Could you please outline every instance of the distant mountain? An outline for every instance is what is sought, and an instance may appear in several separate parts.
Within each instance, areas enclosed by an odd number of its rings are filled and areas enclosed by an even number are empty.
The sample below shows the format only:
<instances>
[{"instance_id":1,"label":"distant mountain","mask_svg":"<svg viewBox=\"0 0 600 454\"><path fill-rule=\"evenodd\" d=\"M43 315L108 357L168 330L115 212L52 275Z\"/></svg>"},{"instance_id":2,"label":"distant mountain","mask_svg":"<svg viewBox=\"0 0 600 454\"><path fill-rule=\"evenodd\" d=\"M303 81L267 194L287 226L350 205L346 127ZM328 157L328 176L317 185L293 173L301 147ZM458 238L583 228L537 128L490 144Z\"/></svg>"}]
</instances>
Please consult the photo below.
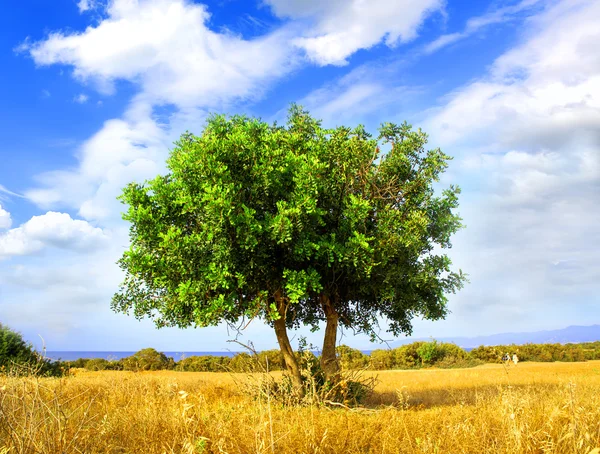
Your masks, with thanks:
<instances>
[{"instance_id":1,"label":"distant mountain","mask_svg":"<svg viewBox=\"0 0 600 454\"><path fill-rule=\"evenodd\" d=\"M537 344L550 343L576 343L600 341L600 325L594 325L590 326L570 326L564 329L543 331L524 333L504 333L485 336L469 337L447 337L435 338L437 341L454 343L463 348L474 348L481 345L490 346L496 345L519 344L533 343ZM429 338L424 338L414 339L409 338L391 343L391 347L396 347L418 341L429 341Z\"/></svg>"}]
</instances>

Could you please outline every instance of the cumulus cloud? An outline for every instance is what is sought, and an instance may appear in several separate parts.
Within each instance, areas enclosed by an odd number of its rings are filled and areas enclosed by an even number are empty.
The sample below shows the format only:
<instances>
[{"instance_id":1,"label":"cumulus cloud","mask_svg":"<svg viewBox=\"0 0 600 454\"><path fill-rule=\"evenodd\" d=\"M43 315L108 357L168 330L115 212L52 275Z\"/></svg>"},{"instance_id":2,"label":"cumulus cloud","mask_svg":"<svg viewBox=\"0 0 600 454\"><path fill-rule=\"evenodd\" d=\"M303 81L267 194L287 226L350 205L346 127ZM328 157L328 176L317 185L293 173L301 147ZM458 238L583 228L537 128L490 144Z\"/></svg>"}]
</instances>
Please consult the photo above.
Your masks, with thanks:
<instances>
[{"instance_id":1,"label":"cumulus cloud","mask_svg":"<svg viewBox=\"0 0 600 454\"><path fill-rule=\"evenodd\" d=\"M83 144L79 150L80 161L77 168L70 170L51 171L37 177L40 187L26 191L26 196L44 209L67 208L78 210L80 216L87 220L118 221L123 207L116 199L125 185L132 181L141 182L158 174L163 169L170 142L168 132L159 125L151 116L151 107L147 105L133 105L122 119L115 119L105 122L103 128Z\"/></svg>"},{"instance_id":2,"label":"cumulus cloud","mask_svg":"<svg viewBox=\"0 0 600 454\"><path fill-rule=\"evenodd\" d=\"M564 307L567 302L575 307L583 307L597 301L600 270L597 264L600 240L598 225L600 219L600 64L595 44L600 40L600 31L596 25L600 15L600 5L596 2L573 1L554 3L525 23L522 43L497 58L485 77L468 84L449 95L442 106L429 112L426 128L437 143L444 144L447 150L457 150L460 179L466 180L469 190L460 209L468 229L457 236L454 259L471 274L471 284L457 296L455 309L463 315L483 310L500 314L506 320L531 320L540 310L551 311L552 305Z\"/></svg>"},{"instance_id":3,"label":"cumulus cloud","mask_svg":"<svg viewBox=\"0 0 600 454\"><path fill-rule=\"evenodd\" d=\"M92 250L103 245L109 237L102 229L92 226L86 221L72 219L67 213L49 212L43 215L33 217L21 226L0 234L0 258L26 255L38 252L46 247L52 247L80 251Z\"/></svg>"},{"instance_id":4,"label":"cumulus cloud","mask_svg":"<svg viewBox=\"0 0 600 454\"><path fill-rule=\"evenodd\" d=\"M217 33L208 28L210 16L206 6L183 0L114 0L107 5L105 18L96 26L90 26L85 31L68 33L58 32L51 33L46 40L36 43L26 43L25 47L38 65L64 64L74 66L74 76L83 81L93 81L103 92L113 92L115 80L123 79L139 83L145 96L154 104L175 104L179 106L215 106L225 101L255 98L262 93L265 83L287 73L293 65L293 56L290 52L286 32L282 30L250 40L227 33Z\"/></svg>"},{"instance_id":5,"label":"cumulus cloud","mask_svg":"<svg viewBox=\"0 0 600 454\"><path fill-rule=\"evenodd\" d=\"M106 6L104 19L82 32L53 32L43 41L25 44L37 65L63 64L72 66L75 77L83 81L92 81L103 91L111 91L116 80L128 80L140 88L122 118L106 121L101 129L78 149L79 164L75 169L47 172L37 177L38 186L26 192L27 197L44 209L71 209L87 220L118 221L122 207L116 199L125 183L152 178L163 169L168 150L179 134L187 129L197 131L202 128L207 109L222 108L236 101L260 97L269 82L289 72L294 66L294 53L288 44L287 31L280 30L252 40L246 40L232 34L214 32L207 27L210 16L205 6L184 0L113 0ZM157 118L154 112L156 106L173 106L167 118Z\"/></svg>"},{"instance_id":6,"label":"cumulus cloud","mask_svg":"<svg viewBox=\"0 0 600 454\"><path fill-rule=\"evenodd\" d=\"M3 209L1 205L0 206L0 229L8 229L12 226L12 221L10 213L4 209Z\"/></svg>"},{"instance_id":7,"label":"cumulus cloud","mask_svg":"<svg viewBox=\"0 0 600 454\"><path fill-rule=\"evenodd\" d=\"M294 44L305 50L310 59L320 65L343 65L347 63L347 58L358 50L370 48L382 42L391 47L414 39L424 20L433 13L443 10L444 0L425 0L418 2L407 0L372 0L368 2L363 0L332 0L328 1L308 0L264 0L265 4L269 5L277 16L295 19L310 19L314 24L307 29L303 36L293 40Z\"/></svg>"}]
</instances>

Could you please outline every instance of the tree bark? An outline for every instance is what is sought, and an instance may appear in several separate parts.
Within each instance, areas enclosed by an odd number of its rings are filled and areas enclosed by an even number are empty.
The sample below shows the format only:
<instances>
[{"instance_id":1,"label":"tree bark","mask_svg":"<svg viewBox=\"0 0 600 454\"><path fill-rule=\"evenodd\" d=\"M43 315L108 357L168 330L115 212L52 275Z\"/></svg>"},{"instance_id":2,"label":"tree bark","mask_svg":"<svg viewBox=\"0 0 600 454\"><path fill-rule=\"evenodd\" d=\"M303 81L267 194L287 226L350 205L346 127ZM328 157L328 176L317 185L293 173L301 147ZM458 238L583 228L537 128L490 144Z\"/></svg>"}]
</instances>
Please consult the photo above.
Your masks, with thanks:
<instances>
[{"instance_id":1,"label":"tree bark","mask_svg":"<svg viewBox=\"0 0 600 454\"><path fill-rule=\"evenodd\" d=\"M276 335L281 351L283 355L287 371L290 373L295 390L301 397L303 394L303 387L302 378L299 365L288 337L286 323L286 308L280 291L278 290L275 295L276 304L280 317L279 319L274 321L274 326Z\"/></svg>"},{"instance_id":2,"label":"tree bark","mask_svg":"<svg viewBox=\"0 0 600 454\"><path fill-rule=\"evenodd\" d=\"M336 346L337 332L339 317L331 302L330 298L326 295L321 295L321 301L322 307L325 313L326 319L326 326L321 358L321 367L325 375L327 380L334 380L340 371L340 367L336 352Z\"/></svg>"}]
</instances>

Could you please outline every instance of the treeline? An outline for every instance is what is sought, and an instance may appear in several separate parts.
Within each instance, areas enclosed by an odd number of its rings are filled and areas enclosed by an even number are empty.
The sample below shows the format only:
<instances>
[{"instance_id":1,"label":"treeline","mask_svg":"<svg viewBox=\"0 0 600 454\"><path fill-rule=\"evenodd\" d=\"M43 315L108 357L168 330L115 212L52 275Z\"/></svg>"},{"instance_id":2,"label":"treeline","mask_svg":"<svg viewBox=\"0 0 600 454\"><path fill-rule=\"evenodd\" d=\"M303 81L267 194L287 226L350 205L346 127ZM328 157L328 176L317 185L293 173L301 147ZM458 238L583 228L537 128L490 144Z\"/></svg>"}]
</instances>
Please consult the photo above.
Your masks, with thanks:
<instances>
[{"instance_id":1,"label":"treeline","mask_svg":"<svg viewBox=\"0 0 600 454\"><path fill-rule=\"evenodd\" d=\"M170 370L196 372L217 372L228 371L235 372L283 370L285 366L280 350L263 351L254 355L239 353L232 357L220 356L192 356L184 358L177 362L172 358L152 348L143 349L131 356L118 360L109 360L100 358L80 359L73 361L51 361L35 351L32 346L24 341L21 335L0 324L0 373L20 375L31 374L52 376L61 375L72 368L84 368L92 371L105 370L149 371L156 370ZM484 363L500 363L506 352L510 355L516 354L520 361L549 362L555 361L570 362L592 360L600 360L600 341L588 343L570 344L538 344L487 346L481 346L468 352L454 344L433 340L429 342L416 342L393 349L382 349L374 350L367 355L359 350L343 345L336 348L342 368L349 370L354 369L386 370L395 369L413 369L427 367L449 368L470 367ZM314 357L315 363L317 358L309 351L305 350L299 355Z\"/></svg>"},{"instance_id":2,"label":"treeline","mask_svg":"<svg viewBox=\"0 0 600 454\"><path fill-rule=\"evenodd\" d=\"M500 362L499 357L506 353L516 353L520 361L547 362L559 361L564 362L574 362L592 360L600 360L600 341L595 342L570 344L533 344L515 345L489 346L481 346L474 349L470 352L471 357L487 362Z\"/></svg>"},{"instance_id":3,"label":"treeline","mask_svg":"<svg viewBox=\"0 0 600 454\"><path fill-rule=\"evenodd\" d=\"M547 362L556 361L572 362L600 359L600 342L576 344L528 344L524 345L482 346L468 352L454 344L434 341L428 342L416 342L393 349L378 349L366 354L357 349L342 345L336 349L343 369L368 369L372 370L413 369L426 367L453 368L471 367L485 363L501 363L504 353L517 354L519 361ZM61 362L66 367L76 367L91 370L127 370L134 371L157 370L170 370L196 372L217 372L221 371L244 372L251 370L284 370L283 359L279 350L262 351L254 355L239 353L232 357L218 356L192 356L184 358L177 362L156 350L149 348L123 359L111 361L98 358Z\"/></svg>"}]
</instances>

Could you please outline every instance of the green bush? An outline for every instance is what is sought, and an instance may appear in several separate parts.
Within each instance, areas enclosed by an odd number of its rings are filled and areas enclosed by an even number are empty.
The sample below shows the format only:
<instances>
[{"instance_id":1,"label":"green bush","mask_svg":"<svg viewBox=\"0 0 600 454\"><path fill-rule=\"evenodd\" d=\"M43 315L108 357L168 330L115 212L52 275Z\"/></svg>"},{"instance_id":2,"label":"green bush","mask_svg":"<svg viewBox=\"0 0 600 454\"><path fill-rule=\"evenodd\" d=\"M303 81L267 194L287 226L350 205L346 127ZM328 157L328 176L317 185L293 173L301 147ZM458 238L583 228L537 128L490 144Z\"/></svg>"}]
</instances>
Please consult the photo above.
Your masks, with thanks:
<instances>
[{"instance_id":1,"label":"green bush","mask_svg":"<svg viewBox=\"0 0 600 454\"><path fill-rule=\"evenodd\" d=\"M222 372L228 369L231 358L218 356L191 356L181 359L176 366L176 370L180 371L197 372Z\"/></svg>"},{"instance_id":2,"label":"green bush","mask_svg":"<svg viewBox=\"0 0 600 454\"><path fill-rule=\"evenodd\" d=\"M388 350L378 349L372 351L370 355L370 368L376 370L386 370L393 369L395 366L394 350Z\"/></svg>"},{"instance_id":3,"label":"green bush","mask_svg":"<svg viewBox=\"0 0 600 454\"><path fill-rule=\"evenodd\" d=\"M50 375L54 376L61 375L63 371L60 364L42 357L36 352L31 344L26 343L21 334L14 331L0 323L0 371L11 374L26 375Z\"/></svg>"},{"instance_id":4,"label":"green bush","mask_svg":"<svg viewBox=\"0 0 600 454\"><path fill-rule=\"evenodd\" d=\"M145 371L158 370L173 369L175 365L174 359L163 354L152 348L147 348L137 352L133 355L122 360L121 360L124 370L139 371Z\"/></svg>"},{"instance_id":5,"label":"green bush","mask_svg":"<svg viewBox=\"0 0 600 454\"><path fill-rule=\"evenodd\" d=\"M270 350L262 351L257 354L257 359L259 363L262 370L267 370L272 371L285 369L285 363L283 355L280 350L274 350Z\"/></svg>"},{"instance_id":6,"label":"green bush","mask_svg":"<svg viewBox=\"0 0 600 454\"><path fill-rule=\"evenodd\" d=\"M109 367L109 363L106 359L102 358L94 358L86 360L85 365L84 364L85 369L92 371L98 371L105 370Z\"/></svg>"},{"instance_id":7,"label":"green bush","mask_svg":"<svg viewBox=\"0 0 600 454\"><path fill-rule=\"evenodd\" d=\"M409 369L419 367L421 362L420 357L418 352L420 347L425 343L423 342L415 342L413 343L404 345L393 350L395 368L402 369Z\"/></svg>"},{"instance_id":8,"label":"green bush","mask_svg":"<svg viewBox=\"0 0 600 454\"><path fill-rule=\"evenodd\" d=\"M26 343L20 334L11 330L7 327L1 324L0 325L0 367L7 369L16 364L22 364L34 362L37 360L37 356L31 345Z\"/></svg>"},{"instance_id":9,"label":"green bush","mask_svg":"<svg viewBox=\"0 0 600 454\"><path fill-rule=\"evenodd\" d=\"M350 370L363 369L369 365L369 356L366 355L359 350L350 347L345 345L341 345L336 348L336 352L339 359L340 365L342 369L346 370Z\"/></svg>"}]
</instances>

